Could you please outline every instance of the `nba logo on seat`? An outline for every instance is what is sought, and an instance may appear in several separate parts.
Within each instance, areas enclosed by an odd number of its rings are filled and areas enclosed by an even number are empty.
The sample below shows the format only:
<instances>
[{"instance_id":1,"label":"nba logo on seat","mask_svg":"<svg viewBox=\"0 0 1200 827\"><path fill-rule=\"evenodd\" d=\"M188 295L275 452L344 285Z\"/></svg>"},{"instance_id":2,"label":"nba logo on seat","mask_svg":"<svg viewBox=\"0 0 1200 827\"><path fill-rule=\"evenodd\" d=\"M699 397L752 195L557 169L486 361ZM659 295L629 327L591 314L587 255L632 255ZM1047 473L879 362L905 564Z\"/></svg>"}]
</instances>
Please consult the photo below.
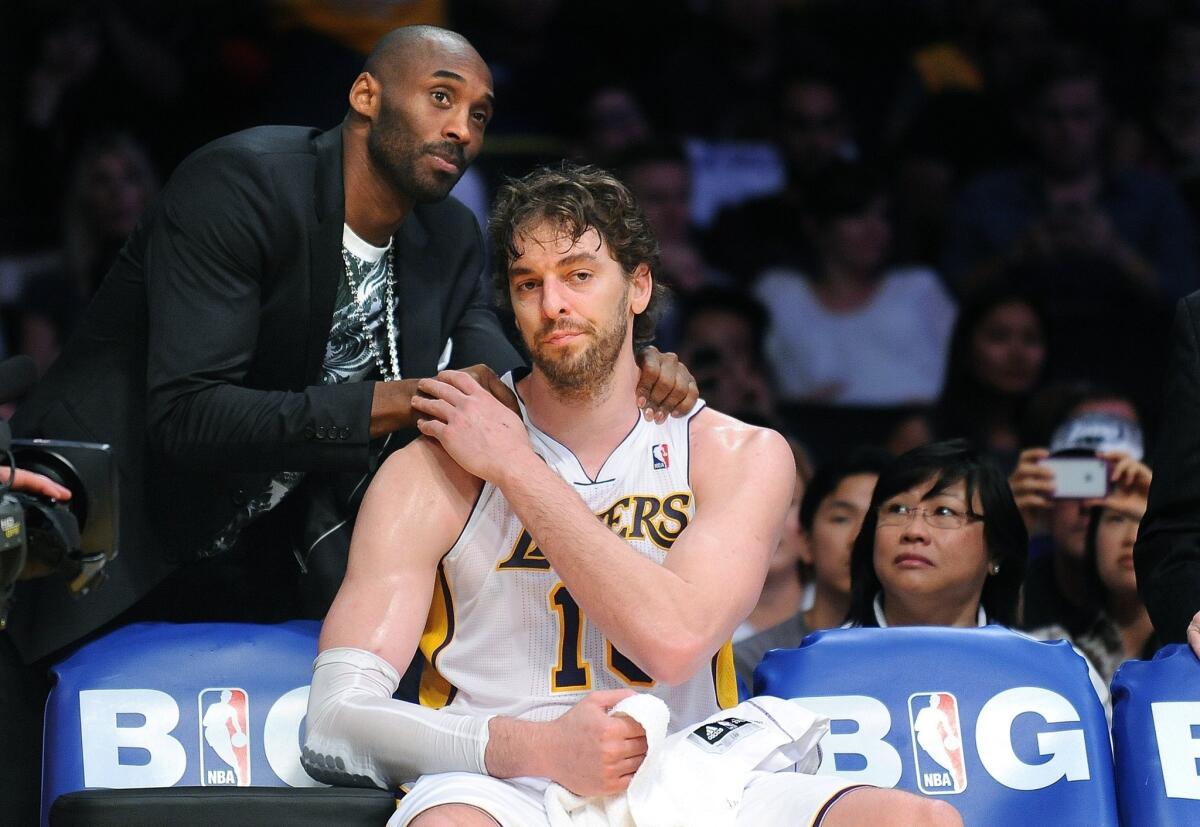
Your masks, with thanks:
<instances>
[{"instance_id":1,"label":"nba logo on seat","mask_svg":"<svg viewBox=\"0 0 1200 827\"><path fill-rule=\"evenodd\" d=\"M201 756L200 766L201 784L207 786L250 786L250 740L248 722L248 698L245 690L238 688L208 688L199 693L200 748Z\"/></svg>"},{"instance_id":2,"label":"nba logo on seat","mask_svg":"<svg viewBox=\"0 0 1200 827\"><path fill-rule=\"evenodd\" d=\"M662 443L651 447L653 470L661 470L669 468L670 463L669 456L668 444Z\"/></svg>"},{"instance_id":3,"label":"nba logo on seat","mask_svg":"<svg viewBox=\"0 0 1200 827\"><path fill-rule=\"evenodd\" d=\"M942 692L914 693L908 700L914 753L917 785L921 792L930 795L948 795L962 793L967 785L966 769L957 700L953 694Z\"/></svg>"}]
</instances>

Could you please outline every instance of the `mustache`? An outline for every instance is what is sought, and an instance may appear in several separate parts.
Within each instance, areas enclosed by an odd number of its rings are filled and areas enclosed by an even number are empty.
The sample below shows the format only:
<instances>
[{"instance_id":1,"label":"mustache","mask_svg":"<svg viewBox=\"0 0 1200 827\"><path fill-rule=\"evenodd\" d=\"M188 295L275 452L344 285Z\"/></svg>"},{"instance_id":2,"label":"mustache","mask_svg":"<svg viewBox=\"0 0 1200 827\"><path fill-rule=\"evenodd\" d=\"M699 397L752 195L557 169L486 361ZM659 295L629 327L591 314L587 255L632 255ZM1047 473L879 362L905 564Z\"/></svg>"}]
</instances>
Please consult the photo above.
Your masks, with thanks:
<instances>
[{"instance_id":1,"label":"mustache","mask_svg":"<svg viewBox=\"0 0 1200 827\"><path fill-rule=\"evenodd\" d=\"M446 141L448 142L435 142L427 143L423 148L423 153L435 155L451 162L461 169L465 169L466 165L465 151L461 145Z\"/></svg>"},{"instance_id":2,"label":"mustache","mask_svg":"<svg viewBox=\"0 0 1200 827\"><path fill-rule=\"evenodd\" d=\"M592 325L570 322L564 322L552 320L546 322L541 326L540 335L544 337L554 333L590 333L594 331Z\"/></svg>"}]
</instances>

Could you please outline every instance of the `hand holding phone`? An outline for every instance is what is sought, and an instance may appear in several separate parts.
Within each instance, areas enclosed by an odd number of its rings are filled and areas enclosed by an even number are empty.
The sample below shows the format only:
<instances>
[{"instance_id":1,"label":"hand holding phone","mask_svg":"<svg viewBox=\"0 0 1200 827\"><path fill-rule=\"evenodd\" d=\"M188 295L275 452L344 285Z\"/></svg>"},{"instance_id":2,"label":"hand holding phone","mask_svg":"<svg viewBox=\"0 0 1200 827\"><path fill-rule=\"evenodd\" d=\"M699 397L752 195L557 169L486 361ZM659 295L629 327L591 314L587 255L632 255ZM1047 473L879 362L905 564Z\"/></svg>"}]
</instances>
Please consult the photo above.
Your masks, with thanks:
<instances>
[{"instance_id":1,"label":"hand holding phone","mask_svg":"<svg viewBox=\"0 0 1200 827\"><path fill-rule=\"evenodd\" d=\"M1040 464L1054 471L1054 489L1053 498L1058 499L1085 499L1102 498L1108 495L1110 483L1107 461L1101 457L1091 456L1052 456L1041 460Z\"/></svg>"}]
</instances>

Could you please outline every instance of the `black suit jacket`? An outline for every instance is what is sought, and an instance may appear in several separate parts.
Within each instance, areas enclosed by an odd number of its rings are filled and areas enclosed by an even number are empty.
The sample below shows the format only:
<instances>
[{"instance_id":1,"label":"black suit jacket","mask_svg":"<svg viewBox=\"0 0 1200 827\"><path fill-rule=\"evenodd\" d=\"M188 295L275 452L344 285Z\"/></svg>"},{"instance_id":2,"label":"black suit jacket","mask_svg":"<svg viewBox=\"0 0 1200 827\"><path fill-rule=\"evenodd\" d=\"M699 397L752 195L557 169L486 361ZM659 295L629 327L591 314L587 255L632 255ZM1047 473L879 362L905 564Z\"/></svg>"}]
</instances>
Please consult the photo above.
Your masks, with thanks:
<instances>
[{"instance_id":1,"label":"black suit jacket","mask_svg":"<svg viewBox=\"0 0 1200 827\"><path fill-rule=\"evenodd\" d=\"M18 594L13 637L29 659L76 639L132 604L177 566L202 551L245 501L279 471L367 471L372 462L368 424L374 383L319 384L338 283L343 276L341 251L344 217L341 131L266 126L228 136L200 149L182 163L129 239L68 347L12 420L15 434L113 443L117 457L121 489L121 554L108 566L109 582L81 601L71 601L59 583L47 582ZM480 232L470 212L453 199L416 207L394 237L403 376L432 376L447 339L453 337L453 366L485 362L502 371L521 362L488 306Z\"/></svg>"},{"instance_id":2,"label":"black suit jacket","mask_svg":"<svg viewBox=\"0 0 1200 827\"><path fill-rule=\"evenodd\" d=\"M1163 421L1154 458L1154 473L1147 512L1141 523L1134 556L1138 586L1159 637L1165 642L1185 642L1188 622L1200 608L1200 292L1180 300L1176 312L1166 388Z\"/></svg>"}]
</instances>

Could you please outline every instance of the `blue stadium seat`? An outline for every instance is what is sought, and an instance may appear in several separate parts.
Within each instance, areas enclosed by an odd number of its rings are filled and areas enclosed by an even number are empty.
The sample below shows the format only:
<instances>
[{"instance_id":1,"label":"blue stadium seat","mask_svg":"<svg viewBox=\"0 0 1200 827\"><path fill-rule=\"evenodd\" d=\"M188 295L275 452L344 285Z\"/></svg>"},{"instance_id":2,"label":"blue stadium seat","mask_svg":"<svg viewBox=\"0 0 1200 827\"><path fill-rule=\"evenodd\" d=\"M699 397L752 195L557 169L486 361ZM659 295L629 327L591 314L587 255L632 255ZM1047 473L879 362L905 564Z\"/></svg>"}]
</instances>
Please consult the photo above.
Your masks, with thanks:
<instances>
[{"instance_id":1,"label":"blue stadium seat","mask_svg":"<svg viewBox=\"0 0 1200 827\"><path fill-rule=\"evenodd\" d=\"M881 787L893 787L944 798L961 812L967 825L1042 824L1114 827L1118 824L1109 733L1104 711L1089 679L1086 663L1066 642L1042 643L996 625L980 629L929 627L831 630L810 635L798 649L770 651L755 672L754 693L790 698L833 719L832 731L822 742L822 773L836 773Z\"/></svg>"},{"instance_id":2,"label":"blue stadium seat","mask_svg":"<svg viewBox=\"0 0 1200 827\"><path fill-rule=\"evenodd\" d=\"M1162 648L1151 661L1130 661L1120 667L1113 680L1113 736L1116 765L1115 777L1122 824L1129 825L1155 825L1159 827L1191 827L1200 823L1200 708L1200 663L1187 645L1174 644Z\"/></svg>"},{"instance_id":3,"label":"blue stadium seat","mask_svg":"<svg viewBox=\"0 0 1200 827\"><path fill-rule=\"evenodd\" d=\"M331 796L305 773L299 763L301 732L320 624L313 621L293 621L276 625L143 623L124 627L85 646L51 670L56 681L47 703L44 741L42 823L163 823L164 811L177 813L169 821L230 824L244 817L264 824L263 812L287 813L282 823L301 823L307 803L325 801L343 815L352 812L362 794L373 802L375 817L394 808L391 794L381 791L339 791ZM262 791L262 787L314 788L289 797L286 790ZM173 796L145 788L192 787L193 791L175 790ZM106 789L112 794L73 792ZM54 802L68 794L51 813Z\"/></svg>"}]
</instances>

